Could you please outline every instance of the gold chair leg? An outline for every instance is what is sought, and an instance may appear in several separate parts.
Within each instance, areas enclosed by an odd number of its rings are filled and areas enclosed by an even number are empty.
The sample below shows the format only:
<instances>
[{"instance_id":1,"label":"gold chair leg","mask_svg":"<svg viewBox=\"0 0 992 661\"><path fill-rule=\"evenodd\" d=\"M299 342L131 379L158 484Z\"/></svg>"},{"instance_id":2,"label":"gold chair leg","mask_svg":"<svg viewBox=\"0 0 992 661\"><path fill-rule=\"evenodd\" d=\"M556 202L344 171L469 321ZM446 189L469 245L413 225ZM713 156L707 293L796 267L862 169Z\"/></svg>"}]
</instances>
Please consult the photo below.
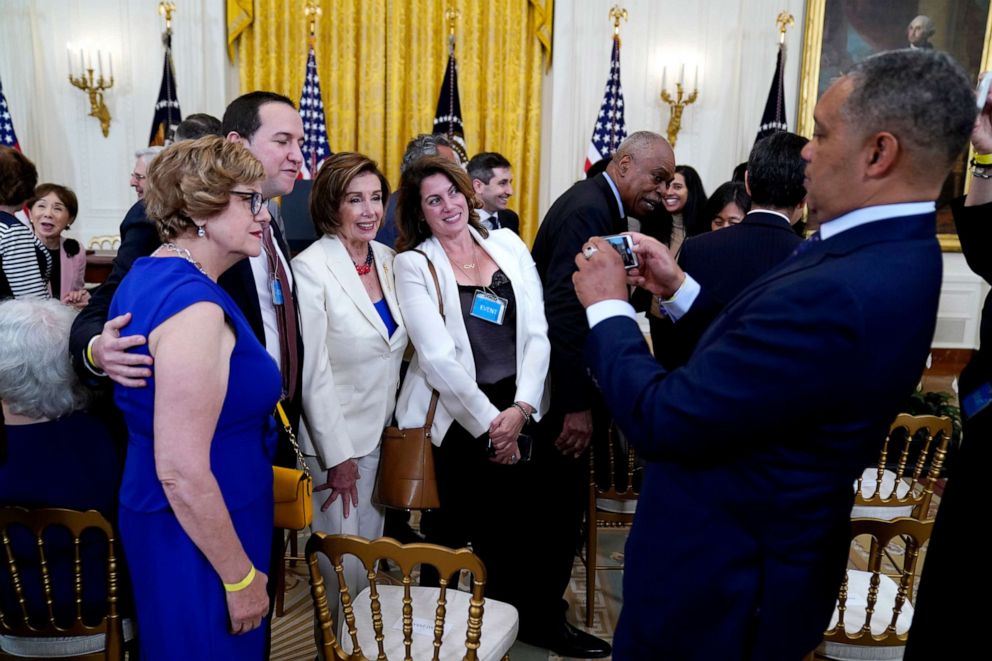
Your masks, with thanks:
<instances>
[{"instance_id":1,"label":"gold chair leg","mask_svg":"<svg viewBox=\"0 0 992 661\"><path fill-rule=\"evenodd\" d=\"M586 627L592 627L594 616L594 597L596 582L596 573L598 553L597 547L598 539L597 522L594 508L590 507L587 513L587 533L586 564L587 573L586 584Z\"/></svg>"}]
</instances>

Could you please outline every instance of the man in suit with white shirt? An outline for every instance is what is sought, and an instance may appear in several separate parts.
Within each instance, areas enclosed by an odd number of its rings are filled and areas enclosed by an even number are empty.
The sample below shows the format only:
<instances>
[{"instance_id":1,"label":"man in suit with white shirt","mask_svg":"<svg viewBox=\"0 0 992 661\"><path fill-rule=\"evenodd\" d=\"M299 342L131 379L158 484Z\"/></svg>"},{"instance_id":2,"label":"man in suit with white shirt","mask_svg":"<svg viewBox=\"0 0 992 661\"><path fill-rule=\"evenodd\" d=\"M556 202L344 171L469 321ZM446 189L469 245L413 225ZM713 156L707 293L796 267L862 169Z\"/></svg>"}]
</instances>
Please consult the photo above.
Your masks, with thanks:
<instances>
[{"instance_id":1,"label":"man in suit with white shirt","mask_svg":"<svg viewBox=\"0 0 992 661\"><path fill-rule=\"evenodd\" d=\"M699 282L705 295L681 318L668 313L653 326L654 357L669 371L685 364L703 333L723 308L753 281L788 257L802 240L793 230L793 225L803 216L806 194L804 183L805 162L800 153L809 140L793 133L779 132L758 141L752 149L747 166L744 185L752 201L752 208L740 223L731 225L721 232L708 232L686 240L678 255L678 265Z\"/></svg>"},{"instance_id":2,"label":"man in suit with white shirt","mask_svg":"<svg viewBox=\"0 0 992 661\"><path fill-rule=\"evenodd\" d=\"M489 230L508 228L519 235L519 216L508 208L508 200L514 193L512 185L513 179L511 164L505 157L495 152L481 152L470 159L467 165L467 171L472 181L474 191L483 204L482 209L477 210L482 224Z\"/></svg>"},{"instance_id":3,"label":"man in suit with white shirt","mask_svg":"<svg viewBox=\"0 0 992 661\"><path fill-rule=\"evenodd\" d=\"M659 134L643 131L632 134L622 143L602 174L576 183L555 201L540 227L531 252L543 283L551 356L549 376L551 392L550 411L541 422L542 434L555 444L549 460L548 479L558 500L547 507L557 515L549 518L557 544L547 573L563 593L569 581L582 515L586 502L589 473L586 449L596 433L597 444L605 439L609 421L602 398L589 378L583 347L589 330L581 303L576 297L571 278L575 271L574 256L588 237L627 231L627 213L643 219L662 206L662 198L675 170L674 150ZM558 640L536 641L564 656L607 656L611 648L603 641L587 638L568 623L563 631L557 630Z\"/></svg>"},{"instance_id":4,"label":"man in suit with white shirt","mask_svg":"<svg viewBox=\"0 0 992 661\"><path fill-rule=\"evenodd\" d=\"M917 384L932 341L940 292L942 257L936 238L935 198L967 140L975 117L974 99L966 73L943 52L908 50L886 52L860 62L831 86L816 105L814 136L805 148L807 203L821 230L788 259L759 278L731 301L706 331L686 367L667 372L651 358L626 299L628 282L690 309L701 291L698 283L676 265L662 244L636 234L641 267L628 278L618 255L600 238L591 239L576 257L575 286L591 327L586 355L617 423L648 462L635 521L626 546L623 607L615 638L615 659L800 659L818 645L830 620L846 565L854 480L873 460L891 422Z\"/></svg>"}]
</instances>

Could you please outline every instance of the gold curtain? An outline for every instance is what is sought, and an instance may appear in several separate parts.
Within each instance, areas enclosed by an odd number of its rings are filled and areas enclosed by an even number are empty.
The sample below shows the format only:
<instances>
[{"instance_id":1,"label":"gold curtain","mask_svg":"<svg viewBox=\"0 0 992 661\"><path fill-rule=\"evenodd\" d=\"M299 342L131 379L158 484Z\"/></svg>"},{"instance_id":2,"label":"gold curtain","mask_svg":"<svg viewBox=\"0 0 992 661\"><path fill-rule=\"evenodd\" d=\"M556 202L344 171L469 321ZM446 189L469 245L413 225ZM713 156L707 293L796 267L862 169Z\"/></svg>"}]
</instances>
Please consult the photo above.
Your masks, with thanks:
<instances>
[{"instance_id":1,"label":"gold curtain","mask_svg":"<svg viewBox=\"0 0 992 661\"><path fill-rule=\"evenodd\" d=\"M358 151L375 159L394 187L399 183L399 164L407 141L416 134L432 132L432 122L446 62L448 29L443 15L447 7L460 10L455 32L461 106L469 155L482 151L499 151L513 164L515 197L509 202L521 216L521 236L529 243L537 232L538 218L542 60L550 64L553 0L509 0L481 3L468 0L322 0L317 30L316 54L331 148L335 151ZM237 42L241 90L265 89L281 93L299 102L307 54L307 27L303 0L254 0L254 17Z\"/></svg>"}]
</instances>

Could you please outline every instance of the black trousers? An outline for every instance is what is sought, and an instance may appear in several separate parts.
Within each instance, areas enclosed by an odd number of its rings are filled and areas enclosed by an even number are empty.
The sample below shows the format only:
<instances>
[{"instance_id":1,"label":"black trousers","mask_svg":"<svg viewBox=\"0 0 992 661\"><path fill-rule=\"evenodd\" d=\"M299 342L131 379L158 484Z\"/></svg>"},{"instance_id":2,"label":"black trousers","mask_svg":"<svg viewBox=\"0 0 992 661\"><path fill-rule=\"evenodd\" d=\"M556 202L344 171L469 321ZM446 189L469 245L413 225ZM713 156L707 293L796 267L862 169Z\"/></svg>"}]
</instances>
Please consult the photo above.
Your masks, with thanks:
<instances>
[{"instance_id":1,"label":"black trousers","mask_svg":"<svg viewBox=\"0 0 992 661\"><path fill-rule=\"evenodd\" d=\"M455 421L447 432L440 447L434 447L435 464L441 505L439 509L424 514L420 524L428 542L458 548L471 544L474 551L482 560L487 570L486 597L510 603L519 610L522 631L543 631L563 618L562 598L571 570L571 557L575 550L574 540L564 545L570 547L567 571L561 562L562 534L562 499L556 491L560 483L554 472L562 470L554 455L561 456L542 432L544 427L531 425L524 430L534 438L531 461L506 466L490 461L487 451L488 435L475 438ZM514 378L481 387L496 407L502 410L510 406L515 392ZM436 573L422 570L422 584L436 583Z\"/></svg>"}]
</instances>

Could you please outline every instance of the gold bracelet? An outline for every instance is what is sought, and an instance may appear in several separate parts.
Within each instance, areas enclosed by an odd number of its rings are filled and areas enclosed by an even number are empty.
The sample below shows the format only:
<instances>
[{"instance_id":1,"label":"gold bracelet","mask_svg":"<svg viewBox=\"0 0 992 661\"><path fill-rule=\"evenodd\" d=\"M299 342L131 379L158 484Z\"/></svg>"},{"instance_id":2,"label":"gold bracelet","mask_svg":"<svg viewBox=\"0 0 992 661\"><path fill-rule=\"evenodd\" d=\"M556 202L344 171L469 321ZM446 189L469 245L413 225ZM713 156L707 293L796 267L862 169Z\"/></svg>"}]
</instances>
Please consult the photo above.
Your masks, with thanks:
<instances>
[{"instance_id":1,"label":"gold bracelet","mask_svg":"<svg viewBox=\"0 0 992 661\"><path fill-rule=\"evenodd\" d=\"M252 565L247 575L239 582L232 584L224 583L223 585L226 592L237 592L243 590L249 586L256 576L256 569L253 564Z\"/></svg>"}]
</instances>

